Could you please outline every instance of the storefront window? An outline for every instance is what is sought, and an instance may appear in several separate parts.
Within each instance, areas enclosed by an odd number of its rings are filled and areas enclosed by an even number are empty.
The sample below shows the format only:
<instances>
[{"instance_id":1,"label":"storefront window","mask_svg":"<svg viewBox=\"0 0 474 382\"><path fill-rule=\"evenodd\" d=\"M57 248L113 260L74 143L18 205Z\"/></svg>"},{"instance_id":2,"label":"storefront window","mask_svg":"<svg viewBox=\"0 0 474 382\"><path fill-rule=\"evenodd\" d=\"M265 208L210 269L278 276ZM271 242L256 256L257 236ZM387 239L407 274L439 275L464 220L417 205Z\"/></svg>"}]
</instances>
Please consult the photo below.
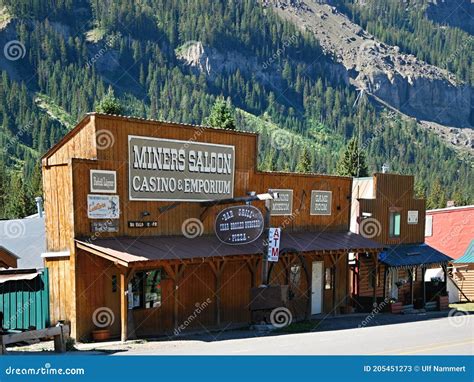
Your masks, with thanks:
<instances>
[{"instance_id":1,"label":"storefront window","mask_svg":"<svg viewBox=\"0 0 474 382\"><path fill-rule=\"evenodd\" d=\"M128 296L130 309L147 308L155 308L161 306L161 290L162 270L160 269L147 271L137 272L129 285L129 292Z\"/></svg>"},{"instance_id":2,"label":"storefront window","mask_svg":"<svg viewBox=\"0 0 474 382\"><path fill-rule=\"evenodd\" d=\"M389 236L392 237L399 237L400 235L400 231L401 215L399 211L390 211L389 220Z\"/></svg>"}]
</instances>

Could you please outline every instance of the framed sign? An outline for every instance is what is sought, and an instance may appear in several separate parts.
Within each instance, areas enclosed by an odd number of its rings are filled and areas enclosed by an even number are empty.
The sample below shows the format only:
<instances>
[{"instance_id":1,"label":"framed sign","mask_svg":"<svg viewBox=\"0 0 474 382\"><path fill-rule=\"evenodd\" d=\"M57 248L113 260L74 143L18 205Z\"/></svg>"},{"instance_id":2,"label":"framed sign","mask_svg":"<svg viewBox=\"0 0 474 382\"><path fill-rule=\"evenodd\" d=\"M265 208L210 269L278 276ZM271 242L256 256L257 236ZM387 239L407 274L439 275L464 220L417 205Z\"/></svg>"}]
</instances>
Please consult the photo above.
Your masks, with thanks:
<instances>
[{"instance_id":1,"label":"framed sign","mask_svg":"<svg viewBox=\"0 0 474 382\"><path fill-rule=\"evenodd\" d=\"M332 201L332 191L312 190L311 193L311 198L310 215L331 215Z\"/></svg>"},{"instance_id":2,"label":"framed sign","mask_svg":"<svg viewBox=\"0 0 474 382\"><path fill-rule=\"evenodd\" d=\"M120 214L119 207L119 195L95 195L89 194L87 197L88 214L88 218L93 219L118 219Z\"/></svg>"},{"instance_id":3,"label":"framed sign","mask_svg":"<svg viewBox=\"0 0 474 382\"><path fill-rule=\"evenodd\" d=\"M289 189L273 189L271 190L278 193L278 197L270 201L270 214L273 216L279 216L292 215L293 201L293 190Z\"/></svg>"},{"instance_id":4,"label":"framed sign","mask_svg":"<svg viewBox=\"0 0 474 382\"><path fill-rule=\"evenodd\" d=\"M158 227L158 222L156 221L128 221L128 227L131 228L153 228Z\"/></svg>"},{"instance_id":5,"label":"framed sign","mask_svg":"<svg viewBox=\"0 0 474 382\"><path fill-rule=\"evenodd\" d=\"M280 228L269 228L268 244L268 248L267 259L270 262L278 262L280 248L281 230Z\"/></svg>"},{"instance_id":6,"label":"framed sign","mask_svg":"<svg viewBox=\"0 0 474 382\"><path fill-rule=\"evenodd\" d=\"M110 193L115 194L117 186L116 183L116 171L100 170L94 170L90 169L90 193Z\"/></svg>"},{"instance_id":7,"label":"framed sign","mask_svg":"<svg viewBox=\"0 0 474 382\"><path fill-rule=\"evenodd\" d=\"M138 136L128 136L129 184L129 199L133 201L176 201L199 202L233 197L235 164L235 150L233 146Z\"/></svg>"},{"instance_id":8,"label":"framed sign","mask_svg":"<svg viewBox=\"0 0 474 382\"><path fill-rule=\"evenodd\" d=\"M215 231L216 235L221 242L232 245L247 244L253 242L261 236L264 228L264 219L262 214L259 209L251 205L244 205L240 206L235 206L226 208L219 212L216 218L215 225Z\"/></svg>"},{"instance_id":9,"label":"framed sign","mask_svg":"<svg viewBox=\"0 0 474 382\"><path fill-rule=\"evenodd\" d=\"M418 222L418 211L416 210L410 210L408 211L407 220L408 224L417 224Z\"/></svg>"},{"instance_id":10,"label":"framed sign","mask_svg":"<svg viewBox=\"0 0 474 382\"><path fill-rule=\"evenodd\" d=\"M106 232L110 233L119 231L119 225L118 220L114 219L109 219L111 220L96 222L91 222L91 232L95 233Z\"/></svg>"}]
</instances>

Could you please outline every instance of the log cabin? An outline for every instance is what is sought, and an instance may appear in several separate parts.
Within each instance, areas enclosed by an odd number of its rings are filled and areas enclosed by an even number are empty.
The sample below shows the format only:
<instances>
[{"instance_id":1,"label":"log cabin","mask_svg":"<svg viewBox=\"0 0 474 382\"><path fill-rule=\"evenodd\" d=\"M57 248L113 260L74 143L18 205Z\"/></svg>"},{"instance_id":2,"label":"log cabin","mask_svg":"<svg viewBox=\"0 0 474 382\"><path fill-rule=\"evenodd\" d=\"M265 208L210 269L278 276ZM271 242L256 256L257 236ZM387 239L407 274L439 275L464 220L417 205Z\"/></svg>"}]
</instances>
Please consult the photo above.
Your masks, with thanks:
<instances>
[{"instance_id":1,"label":"log cabin","mask_svg":"<svg viewBox=\"0 0 474 382\"><path fill-rule=\"evenodd\" d=\"M51 323L62 321L70 323L72 336L79 340L90 339L94 331L106 327L112 337L126 339L137 337L184 334L189 331L223 329L247 326L252 322L252 289L261 286L283 286L285 306L295 321L313 316L346 313L350 302L348 253L359 253L375 258L382 249L381 244L349 231L352 178L328 175L263 172L257 170L258 135L253 133L103 114L92 113L87 115L64 138L47 152L42 159L47 241L47 251L43 256L50 278L50 299ZM242 200L244 206L252 205L265 215L266 226L282 229L278 262L267 263L265 249L268 244L264 231L241 244L242 235L232 236L234 243L222 242L216 234L216 219L222 211ZM251 196L270 191L275 195L275 200L263 201ZM223 219L233 218L229 212Z\"/></svg>"}]
</instances>

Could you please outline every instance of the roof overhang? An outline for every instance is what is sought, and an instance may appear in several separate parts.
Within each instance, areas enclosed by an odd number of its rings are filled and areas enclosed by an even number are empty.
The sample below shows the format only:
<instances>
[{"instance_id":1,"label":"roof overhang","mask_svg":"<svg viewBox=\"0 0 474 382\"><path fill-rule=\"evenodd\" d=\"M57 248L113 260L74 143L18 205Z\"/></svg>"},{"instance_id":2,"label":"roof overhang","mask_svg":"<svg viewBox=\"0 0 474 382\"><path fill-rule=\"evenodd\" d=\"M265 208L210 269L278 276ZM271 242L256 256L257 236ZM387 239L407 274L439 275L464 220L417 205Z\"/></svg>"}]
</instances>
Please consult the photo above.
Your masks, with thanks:
<instances>
[{"instance_id":1,"label":"roof overhang","mask_svg":"<svg viewBox=\"0 0 474 382\"><path fill-rule=\"evenodd\" d=\"M12 252L6 248L2 246L0 246L0 267L7 268L16 268L19 257Z\"/></svg>"},{"instance_id":2,"label":"roof overhang","mask_svg":"<svg viewBox=\"0 0 474 382\"><path fill-rule=\"evenodd\" d=\"M200 262L217 258L238 258L256 256L263 256L263 236L253 243L240 245L229 245L221 243L215 236L203 236L191 239L180 236L172 236L170 237L125 237L97 239L92 242L86 240L76 239L77 248L106 259L118 265L127 267L154 262L177 262L181 263L190 262ZM284 232L282 236L280 248L281 253L304 253L333 254L343 254L351 252L362 253L377 253L382 250L383 246L362 236L349 232Z\"/></svg>"}]
</instances>

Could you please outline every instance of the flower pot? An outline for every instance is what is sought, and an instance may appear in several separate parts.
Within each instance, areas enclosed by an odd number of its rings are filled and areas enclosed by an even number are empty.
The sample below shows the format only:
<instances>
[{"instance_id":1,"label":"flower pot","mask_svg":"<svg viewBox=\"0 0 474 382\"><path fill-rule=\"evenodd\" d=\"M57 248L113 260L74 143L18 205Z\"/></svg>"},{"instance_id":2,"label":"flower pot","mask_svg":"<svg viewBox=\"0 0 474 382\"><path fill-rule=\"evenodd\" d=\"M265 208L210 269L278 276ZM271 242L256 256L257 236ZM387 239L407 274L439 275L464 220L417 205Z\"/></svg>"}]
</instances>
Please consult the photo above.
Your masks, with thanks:
<instances>
[{"instance_id":1,"label":"flower pot","mask_svg":"<svg viewBox=\"0 0 474 382\"><path fill-rule=\"evenodd\" d=\"M438 307L440 311L443 310L448 310L449 308L449 296L438 296Z\"/></svg>"},{"instance_id":2,"label":"flower pot","mask_svg":"<svg viewBox=\"0 0 474 382\"><path fill-rule=\"evenodd\" d=\"M399 314L401 313L403 309L403 305L402 302L396 302L391 304L390 305L390 312L393 314Z\"/></svg>"},{"instance_id":3,"label":"flower pot","mask_svg":"<svg viewBox=\"0 0 474 382\"><path fill-rule=\"evenodd\" d=\"M106 341L110 339L110 330L108 329L100 329L92 331L92 336L93 340L98 342L102 341Z\"/></svg>"}]
</instances>

